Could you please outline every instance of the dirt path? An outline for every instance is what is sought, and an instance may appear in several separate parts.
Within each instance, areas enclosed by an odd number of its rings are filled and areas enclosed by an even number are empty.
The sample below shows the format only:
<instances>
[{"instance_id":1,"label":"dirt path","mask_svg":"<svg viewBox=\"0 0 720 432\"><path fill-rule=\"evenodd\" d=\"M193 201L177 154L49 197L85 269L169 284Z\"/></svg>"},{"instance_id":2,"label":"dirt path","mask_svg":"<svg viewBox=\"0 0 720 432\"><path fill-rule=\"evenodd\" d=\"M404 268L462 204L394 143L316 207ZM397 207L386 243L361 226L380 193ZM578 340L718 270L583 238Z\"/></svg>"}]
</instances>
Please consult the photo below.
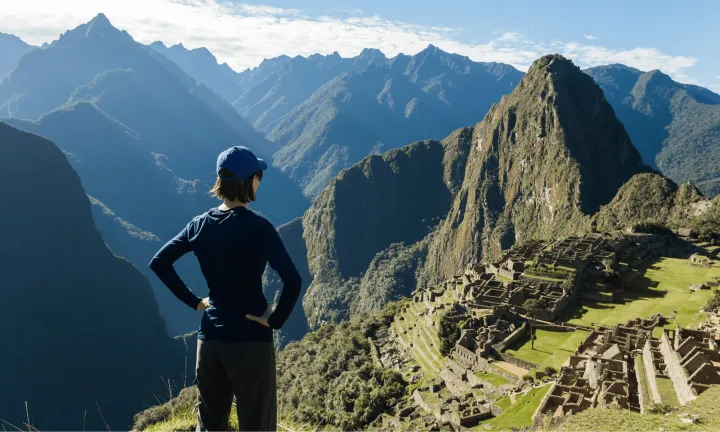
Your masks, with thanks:
<instances>
[{"instance_id":1,"label":"dirt path","mask_svg":"<svg viewBox=\"0 0 720 432\"><path fill-rule=\"evenodd\" d=\"M501 361L492 363L495 365L519 377L522 377L530 371L507 362Z\"/></svg>"}]
</instances>

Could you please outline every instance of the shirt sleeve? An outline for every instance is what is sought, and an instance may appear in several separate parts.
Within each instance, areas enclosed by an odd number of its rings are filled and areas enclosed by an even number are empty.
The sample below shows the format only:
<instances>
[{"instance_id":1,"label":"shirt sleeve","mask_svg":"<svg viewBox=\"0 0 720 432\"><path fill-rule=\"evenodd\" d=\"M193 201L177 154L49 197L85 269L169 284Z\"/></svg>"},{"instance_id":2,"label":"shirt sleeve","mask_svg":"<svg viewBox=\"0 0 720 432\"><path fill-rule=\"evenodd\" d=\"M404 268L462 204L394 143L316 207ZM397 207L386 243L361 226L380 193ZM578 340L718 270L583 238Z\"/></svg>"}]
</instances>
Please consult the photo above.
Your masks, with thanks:
<instances>
[{"instance_id":1,"label":"shirt sleeve","mask_svg":"<svg viewBox=\"0 0 720 432\"><path fill-rule=\"evenodd\" d=\"M269 264L278 274L282 280L283 286L278 303L273 312L268 319L268 323L272 329L280 329L289 317L296 303L301 291L301 277L285 248L283 243L275 228L269 222L267 232L265 237L267 254Z\"/></svg>"},{"instance_id":2,"label":"shirt sleeve","mask_svg":"<svg viewBox=\"0 0 720 432\"><path fill-rule=\"evenodd\" d=\"M149 267L158 277L171 291L175 296L188 306L195 310L201 301L185 284L179 276L173 266L174 262L192 250L189 240L189 224L176 236L164 245L156 254L149 263Z\"/></svg>"}]
</instances>

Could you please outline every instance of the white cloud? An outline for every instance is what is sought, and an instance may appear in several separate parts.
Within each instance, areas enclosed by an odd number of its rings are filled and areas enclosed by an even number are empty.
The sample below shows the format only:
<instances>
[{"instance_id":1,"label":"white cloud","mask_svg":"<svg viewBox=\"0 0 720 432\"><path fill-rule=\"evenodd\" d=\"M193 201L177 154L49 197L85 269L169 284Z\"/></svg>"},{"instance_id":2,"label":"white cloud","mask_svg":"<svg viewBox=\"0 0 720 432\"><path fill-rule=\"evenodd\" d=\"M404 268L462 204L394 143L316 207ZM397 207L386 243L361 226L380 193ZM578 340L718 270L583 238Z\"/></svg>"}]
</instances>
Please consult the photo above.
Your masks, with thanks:
<instances>
[{"instance_id":1,"label":"white cloud","mask_svg":"<svg viewBox=\"0 0 720 432\"><path fill-rule=\"evenodd\" d=\"M0 16L0 31L16 34L30 43L39 44L56 39L60 33L87 21L100 12L104 12L116 27L127 30L138 42L147 43L160 40L170 45L182 42L188 48L207 47L221 61L238 70L257 65L264 59L284 54L291 55L329 54L336 50L344 57L356 56L365 47L378 48L390 57L400 53L414 54L431 43L446 51L466 55L475 61L493 61L511 64L525 71L535 59L550 53L561 53L583 67L612 63L621 63L643 70L660 69L677 79L687 82L693 79L688 74L697 61L691 57L669 55L655 48L616 49L564 41L545 43L530 40L521 33L495 29L492 39L486 43L460 42L457 37L461 28L422 26L365 15L355 11L347 18L324 16L309 17L306 11L258 5L235 4L224 0L80 0L23 0L3 4Z\"/></svg>"},{"instance_id":2,"label":"white cloud","mask_svg":"<svg viewBox=\"0 0 720 432\"><path fill-rule=\"evenodd\" d=\"M588 40L599 40L599 38L595 36L591 35L584 35L584 38Z\"/></svg>"}]
</instances>

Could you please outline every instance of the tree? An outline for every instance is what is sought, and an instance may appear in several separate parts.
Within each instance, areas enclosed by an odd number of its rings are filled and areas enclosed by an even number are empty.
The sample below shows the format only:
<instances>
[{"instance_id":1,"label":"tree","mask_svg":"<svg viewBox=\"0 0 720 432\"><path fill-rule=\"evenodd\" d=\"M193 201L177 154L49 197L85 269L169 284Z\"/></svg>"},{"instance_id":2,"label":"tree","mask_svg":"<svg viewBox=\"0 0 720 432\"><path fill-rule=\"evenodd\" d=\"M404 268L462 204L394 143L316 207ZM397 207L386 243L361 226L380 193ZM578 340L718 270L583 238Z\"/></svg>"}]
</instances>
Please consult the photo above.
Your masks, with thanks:
<instances>
[{"instance_id":1,"label":"tree","mask_svg":"<svg viewBox=\"0 0 720 432\"><path fill-rule=\"evenodd\" d=\"M538 315L545 307L544 303L538 299L529 299L524 302L523 307L527 312L527 314L533 319L528 321L530 331L531 345L531 349L534 349L535 331L533 324L533 320L536 320Z\"/></svg>"}]
</instances>

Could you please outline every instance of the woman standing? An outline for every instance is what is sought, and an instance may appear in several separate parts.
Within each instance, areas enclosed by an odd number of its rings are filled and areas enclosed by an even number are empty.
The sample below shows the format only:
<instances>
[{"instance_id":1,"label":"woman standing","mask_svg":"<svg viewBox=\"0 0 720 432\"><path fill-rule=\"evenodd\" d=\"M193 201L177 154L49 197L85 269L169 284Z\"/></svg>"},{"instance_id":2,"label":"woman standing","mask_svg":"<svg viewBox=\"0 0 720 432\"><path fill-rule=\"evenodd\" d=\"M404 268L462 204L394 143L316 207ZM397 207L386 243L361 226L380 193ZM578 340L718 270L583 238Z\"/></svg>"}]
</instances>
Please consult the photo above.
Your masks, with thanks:
<instances>
[{"instance_id":1,"label":"woman standing","mask_svg":"<svg viewBox=\"0 0 720 432\"><path fill-rule=\"evenodd\" d=\"M248 209L248 203L255 200L257 190L267 165L262 159L258 159L248 148L237 146L220 153L217 162L217 179L212 192L224 203L196 217L175 237L160 249L150 263L150 268L173 293L178 298L191 308L204 311L199 332L196 371L198 394L198 430L227 430L232 401L235 395L240 430L267 431L276 429L276 394L275 355L272 340L272 330L280 328L290 315L300 293L301 279L272 223ZM209 298L200 299L186 286L173 268L173 263L191 250L197 258L209 289ZM283 290L274 311L265 299L262 288L262 276L268 262L283 280Z\"/></svg>"}]
</instances>

